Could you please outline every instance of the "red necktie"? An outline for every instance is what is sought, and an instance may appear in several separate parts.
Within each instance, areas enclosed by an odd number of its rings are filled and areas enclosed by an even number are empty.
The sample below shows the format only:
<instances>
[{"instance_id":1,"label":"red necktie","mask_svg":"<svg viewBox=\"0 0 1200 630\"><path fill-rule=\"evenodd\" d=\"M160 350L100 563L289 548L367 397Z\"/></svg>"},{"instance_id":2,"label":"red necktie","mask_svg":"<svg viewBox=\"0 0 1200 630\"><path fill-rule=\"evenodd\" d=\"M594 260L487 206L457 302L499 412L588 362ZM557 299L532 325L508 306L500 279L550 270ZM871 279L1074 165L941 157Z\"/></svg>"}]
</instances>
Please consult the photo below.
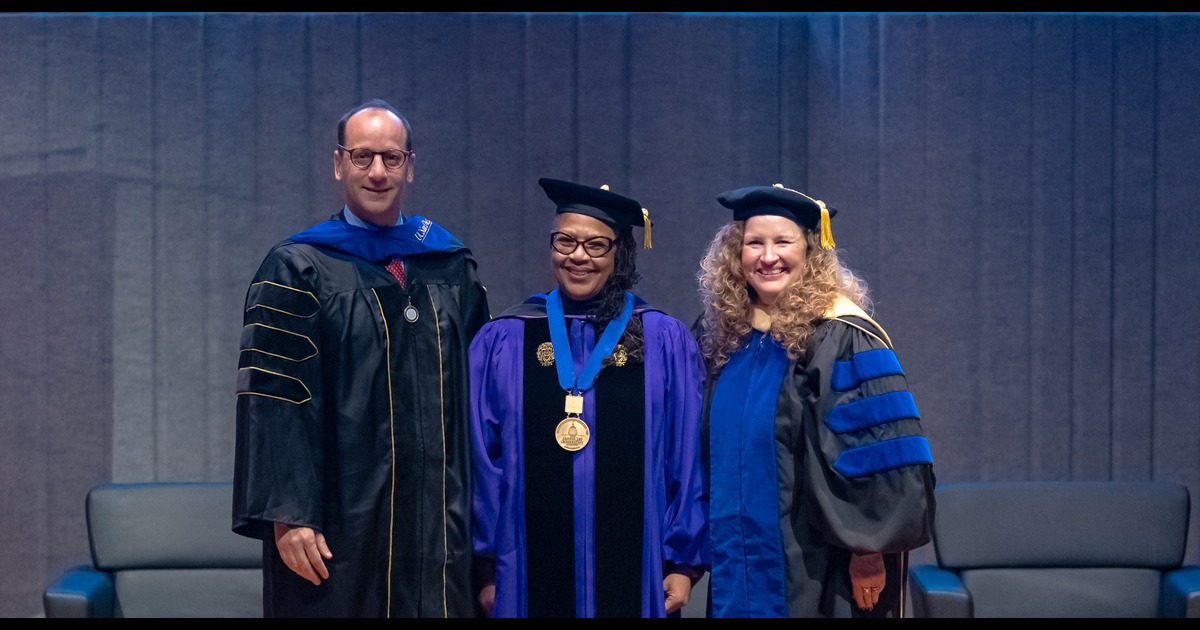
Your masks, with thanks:
<instances>
[{"instance_id":1,"label":"red necktie","mask_svg":"<svg viewBox=\"0 0 1200 630\"><path fill-rule=\"evenodd\" d=\"M393 258L386 266L387 270L395 276L399 282L401 287L404 287L405 283L405 276L401 258Z\"/></svg>"}]
</instances>

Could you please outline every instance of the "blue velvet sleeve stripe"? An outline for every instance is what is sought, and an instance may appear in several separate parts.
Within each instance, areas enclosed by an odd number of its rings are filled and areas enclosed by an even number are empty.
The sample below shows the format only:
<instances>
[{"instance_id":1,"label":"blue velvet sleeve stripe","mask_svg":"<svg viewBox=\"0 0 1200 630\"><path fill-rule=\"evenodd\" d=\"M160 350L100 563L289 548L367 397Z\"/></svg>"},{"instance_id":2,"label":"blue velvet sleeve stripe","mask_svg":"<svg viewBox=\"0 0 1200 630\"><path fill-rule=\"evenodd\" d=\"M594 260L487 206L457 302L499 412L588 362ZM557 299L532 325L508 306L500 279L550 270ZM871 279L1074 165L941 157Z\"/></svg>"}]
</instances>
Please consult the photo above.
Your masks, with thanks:
<instances>
[{"instance_id":1,"label":"blue velvet sleeve stripe","mask_svg":"<svg viewBox=\"0 0 1200 630\"><path fill-rule=\"evenodd\" d=\"M894 352L889 349L884 348L865 351L854 355L849 361L837 361L834 365L831 381L831 386L834 390L843 391L848 391L853 389L863 382L875 378L891 375L904 374L900 364Z\"/></svg>"},{"instance_id":2,"label":"blue velvet sleeve stripe","mask_svg":"<svg viewBox=\"0 0 1200 630\"><path fill-rule=\"evenodd\" d=\"M879 442L843 451L833 464L834 469L845 477L857 477L915 464L932 464L933 460L929 441L923 436L908 436Z\"/></svg>"},{"instance_id":3,"label":"blue velvet sleeve stripe","mask_svg":"<svg viewBox=\"0 0 1200 630\"><path fill-rule=\"evenodd\" d=\"M919 418L919 413L911 392L906 390L887 393L862 399L836 406L828 415L825 421L826 425L835 432L842 433L861 430L880 424L907 418Z\"/></svg>"}]
</instances>

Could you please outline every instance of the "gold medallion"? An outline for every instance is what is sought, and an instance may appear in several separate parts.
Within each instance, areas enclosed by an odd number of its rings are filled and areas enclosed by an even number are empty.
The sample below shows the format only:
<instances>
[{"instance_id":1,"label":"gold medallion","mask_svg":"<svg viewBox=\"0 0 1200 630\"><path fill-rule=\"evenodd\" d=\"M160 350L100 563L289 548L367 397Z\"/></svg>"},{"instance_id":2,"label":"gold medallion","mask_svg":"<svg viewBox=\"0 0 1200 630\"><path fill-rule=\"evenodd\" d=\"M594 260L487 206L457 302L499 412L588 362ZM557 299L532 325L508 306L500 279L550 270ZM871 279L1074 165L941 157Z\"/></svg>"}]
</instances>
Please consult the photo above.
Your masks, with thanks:
<instances>
[{"instance_id":1,"label":"gold medallion","mask_svg":"<svg viewBox=\"0 0 1200 630\"><path fill-rule=\"evenodd\" d=\"M562 449L573 452L584 448L590 440L590 432L586 424L579 417L568 416L557 425L555 432L556 440Z\"/></svg>"},{"instance_id":2,"label":"gold medallion","mask_svg":"<svg viewBox=\"0 0 1200 630\"><path fill-rule=\"evenodd\" d=\"M554 364L554 356L553 347L551 342L544 342L537 347L536 356L541 366L546 367L550 366Z\"/></svg>"}]
</instances>

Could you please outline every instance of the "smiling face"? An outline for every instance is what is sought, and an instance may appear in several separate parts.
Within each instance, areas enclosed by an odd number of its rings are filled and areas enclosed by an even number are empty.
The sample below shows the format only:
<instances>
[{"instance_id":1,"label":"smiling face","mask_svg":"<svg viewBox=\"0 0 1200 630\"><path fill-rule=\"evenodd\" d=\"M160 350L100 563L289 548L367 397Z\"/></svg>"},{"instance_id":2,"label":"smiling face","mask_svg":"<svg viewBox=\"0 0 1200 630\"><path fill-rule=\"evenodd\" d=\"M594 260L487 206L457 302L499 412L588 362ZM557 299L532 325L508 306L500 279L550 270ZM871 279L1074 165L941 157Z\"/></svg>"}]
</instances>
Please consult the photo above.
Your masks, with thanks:
<instances>
[{"instance_id":1,"label":"smiling face","mask_svg":"<svg viewBox=\"0 0 1200 630\"><path fill-rule=\"evenodd\" d=\"M378 226L387 227L395 225L400 215L405 192L413 180L413 155L409 156L399 169L389 169L383 164L383 155L375 155L369 167L364 170L351 163L349 152L335 148L335 179L343 184L345 201L351 212L364 221ZM344 144L349 149L365 148L377 152L405 149L407 143L406 130L402 121L389 111L377 108L369 108L355 114L346 122Z\"/></svg>"},{"instance_id":2,"label":"smiling face","mask_svg":"<svg viewBox=\"0 0 1200 630\"><path fill-rule=\"evenodd\" d=\"M755 290L760 306L771 307L780 293L794 282L799 281L807 252L807 243L803 229L789 218L771 215L758 215L746 219L742 243L741 258L742 269L750 286Z\"/></svg>"},{"instance_id":3,"label":"smiling face","mask_svg":"<svg viewBox=\"0 0 1200 630\"><path fill-rule=\"evenodd\" d=\"M603 255L595 258L589 256L583 246L577 246L571 254L563 254L551 248L552 265L557 284L561 293L576 301L586 300L598 294L613 273L616 249L611 249ZM565 212L556 215L552 231L565 233L578 241L582 241L599 236L614 240L617 236L613 229L598 219L574 212Z\"/></svg>"}]
</instances>

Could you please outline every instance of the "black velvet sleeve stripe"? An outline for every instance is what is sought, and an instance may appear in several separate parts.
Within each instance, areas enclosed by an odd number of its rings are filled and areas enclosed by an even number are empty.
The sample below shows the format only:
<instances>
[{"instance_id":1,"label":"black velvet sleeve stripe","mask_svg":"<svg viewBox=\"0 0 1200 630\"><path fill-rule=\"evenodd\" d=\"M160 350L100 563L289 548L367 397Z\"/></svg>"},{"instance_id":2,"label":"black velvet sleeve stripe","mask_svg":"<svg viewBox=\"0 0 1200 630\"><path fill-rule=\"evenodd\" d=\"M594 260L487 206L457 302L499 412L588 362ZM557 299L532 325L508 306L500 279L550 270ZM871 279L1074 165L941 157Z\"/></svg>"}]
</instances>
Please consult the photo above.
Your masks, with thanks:
<instances>
[{"instance_id":1,"label":"black velvet sleeve stripe","mask_svg":"<svg viewBox=\"0 0 1200 630\"><path fill-rule=\"evenodd\" d=\"M317 348L311 339L307 336L262 324L253 323L246 325L243 329L241 340L242 352L257 352L289 361L298 362L314 357L317 353Z\"/></svg>"},{"instance_id":2,"label":"black velvet sleeve stripe","mask_svg":"<svg viewBox=\"0 0 1200 630\"><path fill-rule=\"evenodd\" d=\"M257 308L266 309L297 317L308 318L315 316L319 309L319 301L311 292L292 288L279 284L267 281L253 283L248 290L246 311L250 311Z\"/></svg>"},{"instance_id":3,"label":"black velvet sleeve stripe","mask_svg":"<svg viewBox=\"0 0 1200 630\"><path fill-rule=\"evenodd\" d=\"M296 404L302 404L311 400L311 392L299 379L283 374L254 367L245 367L238 370L237 395L256 395L280 400Z\"/></svg>"}]
</instances>

